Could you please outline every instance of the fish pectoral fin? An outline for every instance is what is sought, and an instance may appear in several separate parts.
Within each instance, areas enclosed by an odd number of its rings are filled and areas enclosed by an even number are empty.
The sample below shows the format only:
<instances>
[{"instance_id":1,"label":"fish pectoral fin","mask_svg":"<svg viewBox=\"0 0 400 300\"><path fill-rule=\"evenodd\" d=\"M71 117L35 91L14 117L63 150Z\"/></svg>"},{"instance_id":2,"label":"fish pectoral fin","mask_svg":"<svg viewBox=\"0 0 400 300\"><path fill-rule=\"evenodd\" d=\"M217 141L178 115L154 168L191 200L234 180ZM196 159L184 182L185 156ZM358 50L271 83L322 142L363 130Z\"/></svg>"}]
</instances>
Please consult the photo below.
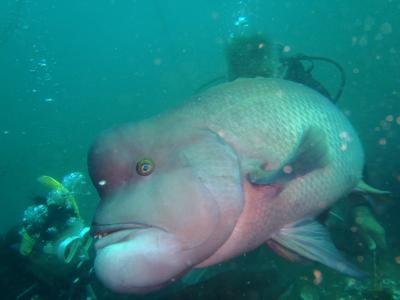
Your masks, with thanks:
<instances>
[{"instance_id":1,"label":"fish pectoral fin","mask_svg":"<svg viewBox=\"0 0 400 300\"><path fill-rule=\"evenodd\" d=\"M248 179L251 183L261 185L276 183L284 184L297 177L302 176L312 171L323 167L327 165L329 161L329 154L326 136L319 128L310 127L304 132L300 141L290 156L278 169L270 171L263 170L260 168L248 174Z\"/></svg>"},{"instance_id":2,"label":"fish pectoral fin","mask_svg":"<svg viewBox=\"0 0 400 300\"><path fill-rule=\"evenodd\" d=\"M277 243L282 247L289 249L289 251L295 253L300 256L316 262L321 263L350 276L357 277L363 277L368 274L347 261L336 248L333 243L326 228L314 220L306 219L285 226L278 232L272 236L272 240Z\"/></svg>"}]
</instances>

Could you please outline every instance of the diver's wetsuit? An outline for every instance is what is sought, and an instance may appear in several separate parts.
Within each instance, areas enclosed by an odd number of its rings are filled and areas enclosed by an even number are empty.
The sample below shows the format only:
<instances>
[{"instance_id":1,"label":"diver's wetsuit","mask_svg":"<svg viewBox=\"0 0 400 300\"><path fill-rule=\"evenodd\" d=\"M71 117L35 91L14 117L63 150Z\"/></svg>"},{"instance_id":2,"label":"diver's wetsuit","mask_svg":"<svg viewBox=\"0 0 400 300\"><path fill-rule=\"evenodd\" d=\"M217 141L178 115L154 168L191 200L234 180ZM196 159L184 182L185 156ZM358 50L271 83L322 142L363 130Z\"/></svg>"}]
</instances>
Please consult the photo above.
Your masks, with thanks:
<instances>
[{"instance_id":1,"label":"diver's wetsuit","mask_svg":"<svg viewBox=\"0 0 400 300\"><path fill-rule=\"evenodd\" d=\"M21 238L19 233L22 227L23 226L13 226L4 237L0 237L0 275L2 279L0 281L1 299L34 299L34 295L40 295L42 299L60 299L60 292L57 287L45 283L32 273L30 269L30 262L28 258L19 254L19 246Z\"/></svg>"},{"instance_id":2,"label":"diver's wetsuit","mask_svg":"<svg viewBox=\"0 0 400 300\"><path fill-rule=\"evenodd\" d=\"M20 247L22 225L12 227L4 237L0 235L0 275L2 279L0 281L1 299L37 299L48 300L81 299L86 299L86 285L94 280L92 269L93 260L85 260L82 264L78 264L74 273L50 282L47 281L48 276L45 272L41 273L36 266L32 265L31 257L21 255L19 251ZM36 257L35 251L42 251L38 245L33 251L33 255Z\"/></svg>"},{"instance_id":3,"label":"diver's wetsuit","mask_svg":"<svg viewBox=\"0 0 400 300\"><path fill-rule=\"evenodd\" d=\"M35 284L36 280L32 274L27 269L27 262L24 258L20 256L18 252L13 250L15 231L18 235L18 228L16 227L11 229L6 236L0 236L0 277L1 275L0 285L1 295L2 299L16 299L20 293Z\"/></svg>"}]
</instances>

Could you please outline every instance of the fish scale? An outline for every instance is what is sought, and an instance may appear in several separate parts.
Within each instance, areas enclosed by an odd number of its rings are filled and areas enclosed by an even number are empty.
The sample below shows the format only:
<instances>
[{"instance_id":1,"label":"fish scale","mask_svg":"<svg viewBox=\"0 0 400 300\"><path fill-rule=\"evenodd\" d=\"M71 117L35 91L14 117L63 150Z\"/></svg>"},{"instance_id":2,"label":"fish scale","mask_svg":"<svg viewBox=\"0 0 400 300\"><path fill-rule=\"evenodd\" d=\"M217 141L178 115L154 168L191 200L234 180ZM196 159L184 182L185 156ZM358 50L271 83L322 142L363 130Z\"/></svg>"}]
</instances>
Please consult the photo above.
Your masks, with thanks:
<instances>
[{"instance_id":1,"label":"fish scale","mask_svg":"<svg viewBox=\"0 0 400 300\"><path fill-rule=\"evenodd\" d=\"M313 216L325 209L353 189L361 178L363 162L363 151L357 135L344 114L322 95L300 84L278 79L256 78L258 79L240 79L212 89L201 96L195 104L191 103L180 112L199 121L197 126L205 126L216 132L223 132L225 141L235 149L241 161L243 182L255 166L246 162L257 160L260 164L267 163L277 167L282 165L298 144L304 131L310 127L318 128L326 136L329 154L329 162L327 166L288 183L279 195L271 199L264 199L263 203L254 204L251 191L245 194L245 207L232 234L225 244L210 258L199 266L205 266L214 264L245 251L251 250L270 238L272 234L284 226L308 216ZM341 139L342 135L348 136L347 140ZM346 144L346 149L341 148Z\"/></svg>"},{"instance_id":2,"label":"fish scale","mask_svg":"<svg viewBox=\"0 0 400 300\"><path fill-rule=\"evenodd\" d=\"M152 118L114 128L100 135L89 151L88 162L91 178L102 199L94 218L94 232L104 238L96 243L95 273L104 284L115 291L131 293L143 293L162 288L196 267L206 267L232 258L266 243L278 253L292 259L303 257L319 262L352 276L361 276L362 272L345 260L335 248L325 228L311 219L355 188L374 190L366 185L360 185L364 156L358 136L344 114L321 94L300 84L279 79L255 78L237 80L217 86L193 98L182 106ZM137 173L137 164L145 158L152 162L152 173L145 176Z\"/></svg>"}]
</instances>

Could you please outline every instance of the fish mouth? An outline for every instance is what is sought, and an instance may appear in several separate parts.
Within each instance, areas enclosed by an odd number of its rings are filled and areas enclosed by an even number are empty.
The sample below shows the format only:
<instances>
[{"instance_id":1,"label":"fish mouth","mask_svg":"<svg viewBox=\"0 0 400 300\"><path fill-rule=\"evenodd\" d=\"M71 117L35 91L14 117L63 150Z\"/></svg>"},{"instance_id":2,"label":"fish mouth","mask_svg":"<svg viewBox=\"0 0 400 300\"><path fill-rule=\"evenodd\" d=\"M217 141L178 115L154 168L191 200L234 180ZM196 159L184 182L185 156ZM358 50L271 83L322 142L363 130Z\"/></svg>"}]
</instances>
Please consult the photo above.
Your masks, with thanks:
<instances>
[{"instance_id":1,"label":"fish mouth","mask_svg":"<svg viewBox=\"0 0 400 300\"><path fill-rule=\"evenodd\" d=\"M131 222L133 223L123 223L103 224L99 224L94 222L91 227L91 234L95 241L95 249L99 250L108 246L111 245L124 242L130 240L135 237L138 233L148 229L159 228L157 227L146 224L140 223Z\"/></svg>"}]
</instances>

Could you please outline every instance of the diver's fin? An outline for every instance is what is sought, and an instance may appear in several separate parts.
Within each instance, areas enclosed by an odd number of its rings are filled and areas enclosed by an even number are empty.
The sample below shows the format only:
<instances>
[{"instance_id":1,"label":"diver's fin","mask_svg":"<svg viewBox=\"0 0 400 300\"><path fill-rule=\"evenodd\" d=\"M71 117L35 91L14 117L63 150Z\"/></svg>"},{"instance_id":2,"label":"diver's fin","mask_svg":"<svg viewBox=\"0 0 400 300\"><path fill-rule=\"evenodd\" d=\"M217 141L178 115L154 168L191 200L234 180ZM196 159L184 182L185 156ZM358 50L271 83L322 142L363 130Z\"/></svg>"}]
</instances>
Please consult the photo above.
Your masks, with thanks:
<instances>
[{"instance_id":1,"label":"diver's fin","mask_svg":"<svg viewBox=\"0 0 400 300\"><path fill-rule=\"evenodd\" d=\"M355 191L372 194L380 194L378 195L386 194L390 194L390 192L388 191L380 190L373 187L367 184L365 181L361 180L360 181L354 190Z\"/></svg>"},{"instance_id":2,"label":"diver's fin","mask_svg":"<svg viewBox=\"0 0 400 300\"><path fill-rule=\"evenodd\" d=\"M284 184L297 177L302 176L316 169L322 168L328 163L329 155L326 138L325 134L318 128L311 127L305 131L299 143L288 160L281 166L277 170L269 171L262 170L260 169L250 173L248 176L249 181L254 184L266 185L276 183Z\"/></svg>"},{"instance_id":3,"label":"diver's fin","mask_svg":"<svg viewBox=\"0 0 400 300\"><path fill-rule=\"evenodd\" d=\"M279 232L278 232L272 236L273 240L282 246L287 248L301 256L309 259L313 261L319 262L341 272L354 277L362 277L368 274L352 264L346 261L336 248L331 240L328 232L321 224L313 220L307 219L284 226Z\"/></svg>"},{"instance_id":4,"label":"diver's fin","mask_svg":"<svg viewBox=\"0 0 400 300\"><path fill-rule=\"evenodd\" d=\"M39 182L43 185L50 189L54 190L58 190L59 189L64 188L62 184L58 181L57 180L50 176L48 176L44 175L37 178L38 182Z\"/></svg>"},{"instance_id":5,"label":"diver's fin","mask_svg":"<svg viewBox=\"0 0 400 300\"><path fill-rule=\"evenodd\" d=\"M73 194L68 191L61 182L58 181L52 177L50 176L44 175L37 178L38 182L40 183L47 188L53 191L63 191L66 195L66 200L70 202L70 203L73 207L75 212L80 219L80 213L78 205L76 200Z\"/></svg>"}]
</instances>

